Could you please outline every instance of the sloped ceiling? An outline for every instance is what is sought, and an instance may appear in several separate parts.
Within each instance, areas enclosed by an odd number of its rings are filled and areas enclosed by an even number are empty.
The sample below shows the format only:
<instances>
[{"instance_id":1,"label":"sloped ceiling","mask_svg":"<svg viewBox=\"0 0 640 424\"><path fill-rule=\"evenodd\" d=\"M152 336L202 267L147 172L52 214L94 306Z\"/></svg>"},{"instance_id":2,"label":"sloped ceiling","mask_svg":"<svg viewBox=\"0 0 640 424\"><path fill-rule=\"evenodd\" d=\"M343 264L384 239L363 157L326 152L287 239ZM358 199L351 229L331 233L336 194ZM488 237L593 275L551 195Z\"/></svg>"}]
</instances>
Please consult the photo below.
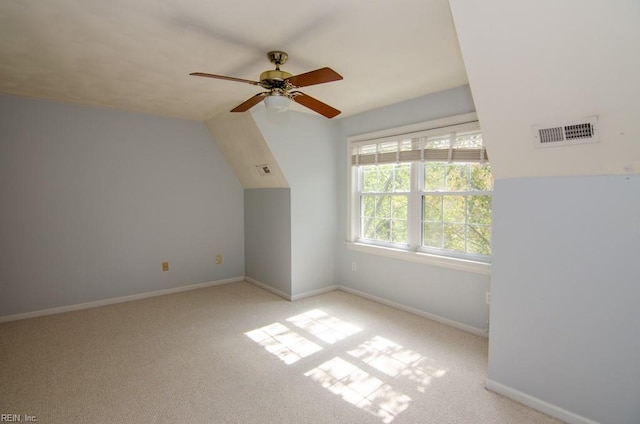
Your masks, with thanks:
<instances>
[{"instance_id":1,"label":"sloped ceiling","mask_svg":"<svg viewBox=\"0 0 640 424\"><path fill-rule=\"evenodd\" d=\"M621 0L586 2L578 0L556 1L527 1L495 0L484 2L469 0L450 0L451 5L476 107L496 178L607 174L640 174L640 129L638 125L640 89L640 2ZM534 147L532 126L553 124L582 119L591 116L598 116L600 143L539 149Z\"/></svg>"},{"instance_id":2,"label":"sloped ceiling","mask_svg":"<svg viewBox=\"0 0 640 424\"><path fill-rule=\"evenodd\" d=\"M345 80L306 88L304 92L341 110L342 117L468 83L447 0L341 0L307 1L283 0L273 4L255 0L235 2L216 0L205 1L197 0L3 0L0 5L0 93L96 105L203 121L234 107L261 90L253 85L188 76L190 72L205 72L257 80L261 72L273 68L265 54L272 49L289 52L289 61L282 68L294 75L327 66L342 74ZM305 108L295 105L298 110L308 112Z\"/></svg>"},{"instance_id":3,"label":"sloped ceiling","mask_svg":"<svg viewBox=\"0 0 640 424\"><path fill-rule=\"evenodd\" d=\"M289 187L287 180L270 150L251 113L221 113L206 121L206 126L233 170L244 189L257 188L278 188ZM264 165L269 169L268 173L260 172Z\"/></svg>"}]
</instances>

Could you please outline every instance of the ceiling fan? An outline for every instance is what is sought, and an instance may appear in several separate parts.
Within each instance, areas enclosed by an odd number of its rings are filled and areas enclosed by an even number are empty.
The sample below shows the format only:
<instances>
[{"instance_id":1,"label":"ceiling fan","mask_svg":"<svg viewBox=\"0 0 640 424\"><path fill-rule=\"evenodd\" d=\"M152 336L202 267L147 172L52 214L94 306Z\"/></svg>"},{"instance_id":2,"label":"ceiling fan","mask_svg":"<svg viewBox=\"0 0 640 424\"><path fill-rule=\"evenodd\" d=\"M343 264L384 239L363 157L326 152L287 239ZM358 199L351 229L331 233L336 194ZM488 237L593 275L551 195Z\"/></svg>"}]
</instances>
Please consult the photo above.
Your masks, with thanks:
<instances>
[{"instance_id":1,"label":"ceiling fan","mask_svg":"<svg viewBox=\"0 0 640 424\"><path fill-rule=\"evenodd\" d=\"M260 76L260 81L254 81L238 78L199 72L194 72L189 75L218 79L247 83L253 85L260 86L268 91L257 94L231 110L231 112L244 112L264 100L267 109L284 110L288 107L290 99L328 118L333 118L342 112L308 95L296 90L298 88L340 80L344 78L330 68L326 67L294 76L287 72L280 70L280 66L287 62L288 54L281 51L272 51L267 54L269 59L275 66L275 70L264 71Z\"/></svg>"}]
</instances>

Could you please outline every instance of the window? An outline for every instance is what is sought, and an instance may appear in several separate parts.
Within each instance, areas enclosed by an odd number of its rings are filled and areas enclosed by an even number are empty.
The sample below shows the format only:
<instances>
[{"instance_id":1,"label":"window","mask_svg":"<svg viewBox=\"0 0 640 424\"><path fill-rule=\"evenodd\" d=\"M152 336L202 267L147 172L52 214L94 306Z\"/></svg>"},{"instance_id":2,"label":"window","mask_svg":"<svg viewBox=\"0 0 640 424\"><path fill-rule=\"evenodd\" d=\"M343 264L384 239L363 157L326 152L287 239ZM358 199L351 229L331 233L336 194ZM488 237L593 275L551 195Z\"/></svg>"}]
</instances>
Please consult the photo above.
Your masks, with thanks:
<instances>
[{"instance_id":1,"label":"window","mask_svg":"<svg viewBox=\"0 0 640 424\"><path fill-rule=\"evenodd\" d=\"M491 211L493 180L490 166L477 121L383 138L357 140L350 143L352 173L351 178L351 241L377 246L483 262L489 262L491 251Z\"/></svg>"},{"instance_id":2,"label":"window","mask_svg":"<svg viewBox=\"0 0 640 424\"><path fill-rule=\"evenodd\" d=\"M360 213L361 225L360 238L403 245L408 243L408 207L411 189L411 164L382 164L380 165L367 165L361 167Z\"/></svg>"}]
</instances>

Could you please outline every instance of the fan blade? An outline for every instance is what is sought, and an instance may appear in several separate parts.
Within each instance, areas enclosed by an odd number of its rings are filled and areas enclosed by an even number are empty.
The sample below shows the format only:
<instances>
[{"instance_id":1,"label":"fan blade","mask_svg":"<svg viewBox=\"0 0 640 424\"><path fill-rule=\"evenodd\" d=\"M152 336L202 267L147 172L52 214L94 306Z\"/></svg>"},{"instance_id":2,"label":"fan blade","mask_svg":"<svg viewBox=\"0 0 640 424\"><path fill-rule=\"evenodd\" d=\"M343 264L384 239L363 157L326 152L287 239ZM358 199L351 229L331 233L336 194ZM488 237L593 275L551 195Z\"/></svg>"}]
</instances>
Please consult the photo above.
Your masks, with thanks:
<instances>
[{"instance_id":1,"label":"fan blade","mask_svg":"<svg viewBox=\"0 0 640 424\"><path fill-rule=\"evenodd\" d=\"M259 85L259 82L243 79L225 76L205 73L199 72L193 72L195 73L191 73L188 75L218 79L228 80L230 81L241 82L250 84L255 85Z\"/></svg>"},{"instance_id":2,"label":"fan blade","mask_svg":"<svg viewBox=\"0 0 640 424\"><path fill-rule=\"evenodd\" d=\"M268 92L264 92L256 95L250 98L244 102L233 109L232 108L231 112L244 112L248 110L252 107L254 106L264 99L269 93Z\"/></svg>"},{"instance_id":3,"label":"fan blade","mask_svg":"<svg viewBox=\"0 0 640 424\"><path fill-rule=\"evenodd\" d=\"M301 92L292 92L294 101L330 119L336 116L342 112L316 99Z\"/></svg>"},{"instance_id":4,"label":"fan blade","mask_svg":"<svg viewBox=\"0 0 640 424\"><path fill-rule=\"evenodd\" d=\"M343 77L333 70L327 67L316 70L287 78L285 81L290 83L296 87L303 87L312 85L325 83L344 79Z\"/></svg>"}]
</instances>

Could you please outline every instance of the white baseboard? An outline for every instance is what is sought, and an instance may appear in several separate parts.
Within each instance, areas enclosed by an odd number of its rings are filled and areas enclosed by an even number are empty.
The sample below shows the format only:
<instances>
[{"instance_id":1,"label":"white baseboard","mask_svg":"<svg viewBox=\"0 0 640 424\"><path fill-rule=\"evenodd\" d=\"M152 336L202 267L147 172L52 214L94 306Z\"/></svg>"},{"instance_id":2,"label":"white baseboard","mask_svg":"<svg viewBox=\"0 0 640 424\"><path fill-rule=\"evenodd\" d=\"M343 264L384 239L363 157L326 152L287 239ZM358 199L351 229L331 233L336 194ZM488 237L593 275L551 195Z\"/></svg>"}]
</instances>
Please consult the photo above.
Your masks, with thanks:
<instances>
[{"instance_id":1,"label":"white baseboard","mask_svg":"<svg viewBox=\"0 0 640 424\"><path fill-rule=\"evenodd\" d=\"M187 291L236 282L244 280L244 277L235 277L227 279L189 285L149 292L95 301L59 307L43 310L29 312L4 316L0 316L0 323L50 315L91 308L126 302Z\"/></svg>"},{"instance_id":2,"label":"white baseboard","mask_svg":"<svg viewBox=\"0 0 640 424\"><path fill-rule=\"evenodd\" d=\"M338 289L379 303L420 316L461 330L484 337L488 337L487 331L483 329L478 328L433 314L398 303L364 292L359 291L351 288L339 285Z\"/></svg>"},{"instance_id":3,"label":"white baseboard","mask_svg":"<svg viewBox=\"0 0 640 424\"><path fill-rule=\"evenodd\" d=\"M338 285L334 285L319 289L294 295L290 295L272 287L271 286L249 277L245 277L246 281L274 294L283 298L290 301L296 301L301 299L318 295L337 290L339 287Z\"/></svg>"},{"instance_id":4,"label":"white baseboard","mask_svg":"<svg viewBox=\"0 0 640 424\"><path fill-rule=\"evenodd\" d=\"M290 301L292 300L292 296L272 287L266 284L254 279L245 276L244 279L248 282L271 293Z\"/></svg>"},{"instance_id":5,"label":"white baseboard","mask_svg":"<svg viewBox=\"0 0 640 424\"><path fill-rule=\"evenodd\" d=\"M258 287L290 301L294 301L336 290L340 290L401 310L474 334L487 337L487 331L477 328L413 308L364 292L339 285L333 285L320 289L298 294L292 296L259 281L245 276L178 287L150 292L71 305L36 311L4 316L0 316L0 323L37 317L109 305L176 293L191 290L241 281L246 281Z\"/></svg>"},{"instance_id":6,"label":"white baseboard","mask_svg":"<svg viewBox=\"0 0 640 424\"><path fill-rule=\"evenodd\" d=\"M333 285L324 288L307 292L306 292L291 296L291 301L296 301L301 299L318 295L337 290L339 289L339 285Z\"/></svg>"},{"instance_id":7,"label":"white baseboard","mask_svg":"<svg viewBox=\"0 0 640 424\"><path fill-rule=\"evenodd\" d=\"M570 424L599 424L599 423L556 406L540 399L497 382L489 379L486 382L485 387L489 390L509 398L529 407L561 420Z\"/></svg>"}]
</instances>

